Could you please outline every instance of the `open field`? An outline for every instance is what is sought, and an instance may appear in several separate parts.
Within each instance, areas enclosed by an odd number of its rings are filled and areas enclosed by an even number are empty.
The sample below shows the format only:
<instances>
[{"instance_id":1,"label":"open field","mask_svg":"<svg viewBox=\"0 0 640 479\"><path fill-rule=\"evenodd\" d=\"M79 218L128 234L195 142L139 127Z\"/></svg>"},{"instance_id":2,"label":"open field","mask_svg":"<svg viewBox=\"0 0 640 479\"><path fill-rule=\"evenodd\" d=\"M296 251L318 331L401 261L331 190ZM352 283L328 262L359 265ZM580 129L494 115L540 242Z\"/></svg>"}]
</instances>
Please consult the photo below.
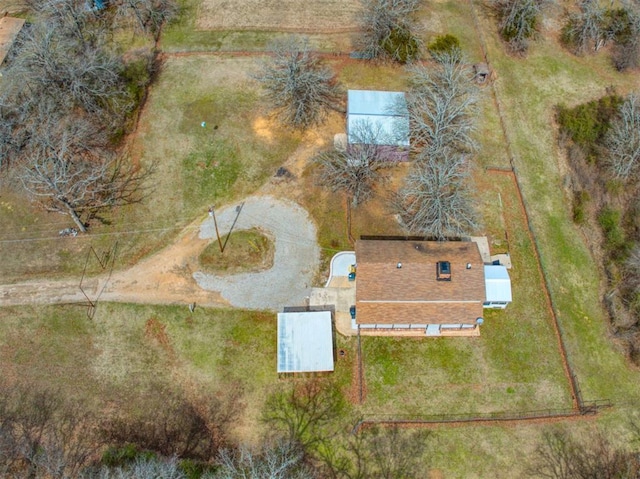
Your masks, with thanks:
<instances>
[{"instance_id":1,"label":"open field","mask_svg":"<svg viewBox=\"0 0 640 479\"><path fill-rule=\"evenodd\" d=\"M269 178L297 147L301 137L272 123L261 109L256 85L248 76L255 66L253 58L227 58L205 57L169 59L164 63L163 72L152 90L131 149L136 161L157 164L157 170L152 179L152 192L143 204L114 210L105 217L106 224L94 223L89 235L76 238L57 238L58 230L71 225L65 216L35 212L7 188L0 201L0 222L4 227L0 235L0 275L5 282L41 277L81 274L90 245L97 250L107 250L118 240L118 267L129 266L164 245L195 219L204 217L210 204L219 205L248 195Z\"/></svg>"},{"instance_id":2,"label":"open field","mask_svg":"<svg viewBox=\"0 0 640 479\"><path fill-rule=\"evenodd\" d=\"M196 28L202 30L256 30L291 31L302 32L306 31L323 32L350 31L357 27L358 19L356 15L360 8L359 0L318 0L311 2L302 2L298 0L236 0L231 4L224 0L200 0Z\"/></svg>"},{"instance_id":3,"label":"open field","mask_svg":"<svg viewBox=\"0 0 640 479\"><path fill-rule=\"evenodd\" d=\"M78 306L7 308L0 309L0 361L5 381L21 381L39 388L68 391L95 411L106 409L112 402L127 409L122 398L136 397L136 392L155 382L167 383L195 400L201 396L213 395L222 399L229 395L239 394L236 407L240 409L241 421L234 427L237 440L252 441L261 433L260 417L265 396L278 389L279 381L276 372L276 316L271 313L248 313L241 311L197 308L192 315L186 307L161 307L103 304L98 309L92 321L87 319L84 309ZM334 378L337 387L349 388L351 377L350 361L355 357L348 342L340 340L338 346L349 350L346 358L342 358Z\"/></svg>"},{"instance_id":4,"label":"open field","mask_svg":"<svg viewBox=\"0 0 640 479\"><path fill-rule=\"evenodd\" d=\"M573 105L604 94L607 86L616 85L621 93L637 85L637 73L619 74L614 71L605 55L577 58L564 51L551 39L543 40L534 45L526 60L518 60L506 56L494 37L490 35L488 44L490 60L500 73L496 86L504 111L509 138L512 143L516 166L540 251L544 270L566 339L570 359L577 374L585 398L607 398L633 403L640 400L637 373L631 369L608 336L606 320L600 304L601 292L600 273L581 238L581 233L571 220L568 197L563 186L565 167L555 134L554 107L559 104ZM490 31L490 24L483 20L484 31Z\"/></svg>"}]
</instances>

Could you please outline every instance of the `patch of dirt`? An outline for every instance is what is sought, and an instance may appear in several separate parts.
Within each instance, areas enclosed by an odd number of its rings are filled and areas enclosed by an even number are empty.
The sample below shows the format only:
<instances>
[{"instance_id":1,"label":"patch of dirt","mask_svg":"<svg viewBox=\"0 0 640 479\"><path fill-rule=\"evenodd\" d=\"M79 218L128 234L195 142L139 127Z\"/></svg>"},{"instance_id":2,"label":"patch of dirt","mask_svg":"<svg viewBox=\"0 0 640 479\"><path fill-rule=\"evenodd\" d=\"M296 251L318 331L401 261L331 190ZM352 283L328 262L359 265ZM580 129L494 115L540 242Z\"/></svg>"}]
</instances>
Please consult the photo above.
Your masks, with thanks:
<instances>
[{"instance_id":1,"label":"patch of dirt","mask_svg":"<svg viewBox=\"0 0 640 479\"><path fill-rule=\"evenodd\" d=\"M273 143L274 137L273 128L273 120L268 119L264 117L259 117L254 120L252 126L253 130L256 135L270 143Z\"/></svg>"},{"instance_id":2,"label":"patch of dirt","mask_svg":"<svg viewBox=\"0 0 640 479\"><path fill-rule=\"evenodd\" d=\"M290 0L235 0L231 9L229 0L203 0L200 5L196 22L196 28L200 30L247 30L309 32L343 32L356 30L358 26L358 13L361 9L359 0L316 0L312 1Z\"/></svg>"},{"instance_id":3,"label":"patch of dirt","mask_svg":"<svg viewBox=\"0 0 640 479\"><path fill-rule=\"evenodd\" d=\"M175 360L175 352L170 342L169 336L167 334L165 325L155 318L149 318L145 324L145 335L161 347L168 355L171 360Z\"/></svg>"}]
</instances>

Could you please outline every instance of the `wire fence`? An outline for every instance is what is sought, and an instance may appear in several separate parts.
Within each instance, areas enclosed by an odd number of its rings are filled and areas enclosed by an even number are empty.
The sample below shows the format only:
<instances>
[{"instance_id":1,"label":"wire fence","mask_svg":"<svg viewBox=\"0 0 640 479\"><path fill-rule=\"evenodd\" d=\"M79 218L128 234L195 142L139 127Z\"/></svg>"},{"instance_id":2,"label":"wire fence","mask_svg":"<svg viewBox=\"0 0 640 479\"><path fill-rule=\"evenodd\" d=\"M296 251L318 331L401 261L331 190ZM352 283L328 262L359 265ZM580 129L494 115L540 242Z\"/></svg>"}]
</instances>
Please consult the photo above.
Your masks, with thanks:
<instances>
[{"instance_id":1,"label":"wire fence","mask_svg":"<svg viewBox=\"0 0 640 479\"><path fill-rule=\"evenodd\" d=\"M402 426L430 426L480 423L492 423L537 421L546 422L553 420L561 420L595 415L602 409L609 408L613 406L610 400L595 400L584 402L582 408L554 408L525 411L502 411L483 413L464 413L420 415L388 415L382 414L366 415L353 426L352 433L357 433L361 428L375 425Z\"/></svg>"},{"instance_id":2,"label":"wire fence","mask_svg":"<svg viewBox=\"0 0 640 479\"><path fill-rule=\"evenodd\" d=\"M555 301L552 295L547 272L542 261L541 250L537 237L535 227L530 218L529 211L529 206L524 196L520 178L516 166L516 157L514 153L507 124L504 115L504 110L494 82L491 82L491 88L505 142L505 147L518 196L527 225L530 239L534 247L537 265L543 281L544 292L548 303L552 318L554 330L557 336L558 344L566 374L569 382L574 402L574 408L578 411L583 410L586 404L583 400L581 391L567 351L564 332L558 318ZM474 0L469 0L475 26L481 45L485 61L489 66L490 60L487 47L477 15ZM509 172L508 168L495 167L486 170Z\"/></svg>"},{"instance_id":3,"label":"wire fence","mask_svg":"<svg viewBox=\"0 0 640 479\"><path fill-rule=\"evenodd\" d=\"M538 269L543 282L543 286L559 348L563 365L568 381L574 407L568 408L546 409L526 411L501 411L485 413L467 413L424 415L367 415L354 426L353 433L357 433L360 428L372 425L417 426L464 424L475 423L488 423L561 420L596 415L602 409L614 406L610 400L604 399L585 401L576 376L572 367L565 341L565 335L558 319L556 305L552 295L547 273L541 258L541 249L536 235L535 227L530 219L528 204L523 195L521 182L516 167L516 160L511 143L503 108L494 83L492 83L491 88L505 142L505 148L511 168L499 167L486 168L490 171L509 174L513 179L528 231L528 235L533 245ZM469 0L475 26L478 33L485 62L490 64L485 41L478 20L473 0ZM362 353L360 343L358 353L360 364L360 400L363 401Z\"/></svg>"}]
</instances>

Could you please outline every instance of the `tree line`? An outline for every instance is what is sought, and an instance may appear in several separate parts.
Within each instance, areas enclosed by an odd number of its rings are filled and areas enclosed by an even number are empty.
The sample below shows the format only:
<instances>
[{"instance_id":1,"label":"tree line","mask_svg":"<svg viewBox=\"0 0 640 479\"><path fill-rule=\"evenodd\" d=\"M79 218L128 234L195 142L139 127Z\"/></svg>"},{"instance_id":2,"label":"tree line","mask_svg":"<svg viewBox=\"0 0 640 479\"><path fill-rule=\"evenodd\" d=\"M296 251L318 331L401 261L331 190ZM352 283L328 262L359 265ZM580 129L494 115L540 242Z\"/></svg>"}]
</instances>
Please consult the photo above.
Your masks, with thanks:
<instances>
[{"instance_id":1,"label":"tree line","mask_svg":"<svg viewBox=\"0 0 640 479\"><path fill-rule=\"evenodd\" d=\"M640 198L640 96L636 91L624 97L611 90L607 95L572 108L559 106L557 116L561 132L561 143L565 147L571 171L570 191L572 196L572 207L573 219L577 224L597 233L588 235L588 242L603 260L603 266L607 272L607 291L604 297L604 303L610 315L614 333L625 345L630 358L636 363L640 363L640 242L638 214L638 202Z\"/></svg>"},{"instance_id":2,"label":"tree line","mask_svg":"<svg viewBox=\"0 0 640 479\"><path fill-rule=\"evenodd\" d=\"M591 51L596 52L608 44L612 45L611 52L613 65L620 71L638 68L640 64L640 4L634 0L623 0L616 5L613 1L608 3L595 0L578 0L564 12L560 41L573 54L584 55ZM526 54L531 42L539 36L541 25L545 15L553 4L552 0L491 0L490 7L497 19L499 33L510 52L521 55Z\"/></svg>"},{"instance_id":3,"label":"tree line","mask_svg":"<svg viewBox=\"0 0 640 479\"><path fill-rule=\"evenodd\" d=\"M311 379L285 385L267 396L261 419L265 432L257 446L249 446L232 441L231 429L242 414L242 390L233 387L223 399L216 396L188 398L180 391L166 384L156 383L140 387L134 396L127 395L126 404L98 414L87 409L81 402L70 399L59 391L45 390L26 384L3 385L0 389L0 474L5 478L58 479L113 479L252 478L409 478L418 476L428 434L423 431L409 432L393 429L372 429L357 436L349 433L350 411L336 384L329 379Z\"/></svg>"},{"instance_id":4,"label":"tree line","mask_svg":"<svg viewBox=\"0 0 640 479\"><path fill-rule=\"evenodd\" d=\"M152 48L125 58L114 38L117 32L134 29L148 35L151 40L157 39L161 25L175 13L175 6L171 0L123 0L108 2L105 8L90 8L85 0L33 0L28 3L34 18L21 31L7 59L0 85L0 165L4 174L20 182L30 198L46 210L68 215L80 231L86 231L88 222L104 209L139 201L144 193L145 182L153 168L132 164L120 147L125 133L130 131L137 109L146 95L146 89L157 68L155 52Z\"/></svg>"},{"instance_id":5,"label":"tree line","mask_svg":"<svg viewBox=\"0 0 640 479\"><path fill-rule=\"evenodd\" d=\"M156 383L137 387L135 395L123 398L128 407L95 412L58 391L42 390L32 384L4 384L0 389L0 474L7 479L181 479L407 479L427 476L434 465L431 459L437 452L437 431L391 427L365 427L356 433L351 429L357 419L332 378L312 378L284 384L267 395L261 417L263 433L256 444L251 446L233 441L231 430L243 413L241 389L231 388L226 396L187 397L169 384ZM588 435L582 437L561 426L543 427L534 449L526 454L522 466L527 477L556 479L635 478L640 471L637 447L640 430L632 417L628 425L629 437L613 441L599 427L592 427Z\"/></svg>"}]
</instances>

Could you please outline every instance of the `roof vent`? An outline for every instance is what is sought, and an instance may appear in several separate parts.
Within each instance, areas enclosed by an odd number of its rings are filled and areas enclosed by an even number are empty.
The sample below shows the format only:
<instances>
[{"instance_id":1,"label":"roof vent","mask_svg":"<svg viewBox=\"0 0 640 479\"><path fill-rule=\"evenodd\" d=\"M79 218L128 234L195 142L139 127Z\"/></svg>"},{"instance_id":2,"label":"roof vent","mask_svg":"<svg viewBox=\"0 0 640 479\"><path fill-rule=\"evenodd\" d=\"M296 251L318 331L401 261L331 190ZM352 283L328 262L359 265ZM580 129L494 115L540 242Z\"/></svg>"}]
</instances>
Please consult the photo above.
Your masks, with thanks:
<instances>
[{"instance_id":1,"label":"roof vent","mask_svg":"<svg viewBox=\"0 0 640 479\"><path fill-rule=\"evenodd\" d=\"M401 269L402 268L402 264L403 263L399 262L397 264L397 269Z\"/></svg>"},{"instance_id":2,"label":"roof vent","mask_svg":"<svg viewBox=\"0 0 640 479\"><path fill-rule=\"evenodd\" d=\"M436 269L436 279L439 281L451 281L451 271L450 262L446 261L440 261L436 263L437 268Z\"/></svg>"},{"instance_id":3,"label":"roof vent","mask_svg":"<svg viewBox=\"0 0 640 479\"><path fill-rule=\"evenodd\" d=\"M466 265L466 269L468 270L472 268L472 267L471 263L467 263Z\"/></svg>"}]
</instances>

